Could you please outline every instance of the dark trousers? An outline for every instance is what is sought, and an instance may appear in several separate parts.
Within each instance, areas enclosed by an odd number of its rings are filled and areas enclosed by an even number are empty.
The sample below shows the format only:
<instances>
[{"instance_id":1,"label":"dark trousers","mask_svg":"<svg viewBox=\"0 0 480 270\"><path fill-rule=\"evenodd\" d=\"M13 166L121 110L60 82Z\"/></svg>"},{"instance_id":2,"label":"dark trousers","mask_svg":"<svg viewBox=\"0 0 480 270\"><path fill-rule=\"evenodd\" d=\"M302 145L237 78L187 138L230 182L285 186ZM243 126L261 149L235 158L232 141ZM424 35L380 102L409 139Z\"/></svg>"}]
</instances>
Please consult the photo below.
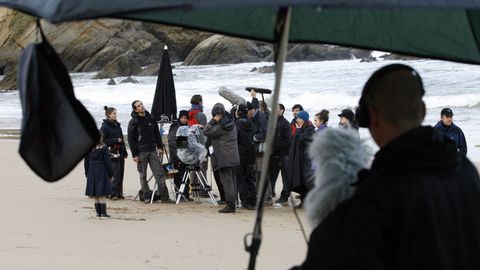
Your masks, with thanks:
<instances>
[{"instance_id":1,"label":"dark trousers","mask_svg":"<svg viewBox=\"0 0 480 270\"><path fill-rule=\"evenodd\" d=\"M218 188L220 194L220 198L222 201L226 201L224 189L220 178L220 174L219 170L215 170L213 173L216 184Z\"/></svg>"},{"instance_id":2,"label":"dark trousers","mask_svg":"<svg viewBox=\"0 0 480 270\"><path fill-rule=\"evenodd\" d=\"M113 178L111 182L112 191L111 195L114 196L118 196L123 195L123 181L124 177L125 159L121 157L120 158L116 160L112 160Z\"/></svg>"},{"instance_id":3,"label":"dark trousers","mask_svg":"<svg viewBox=\"0 0 480 270\"><path fill-rule=\"evenodd\" d=\"M255 175L255 171L254 164L249 165L241 166L236 168L236 177L237 189L243 206L250 206L255 207L256 203L256 198Z\"/></svg>"},{"instance_id":4,"label":"dark trousers","mask_svg":"<svg viewBox=\"0 0 480 270\"><path fill-rule=\"evenodd\" d=\"M174 183L179 190L183 179L184 173L185 175L186 165L183 163L179 162L175 167L178 171L174 176ZM189 198L189 189L190 179L188 179L183 193L186 198Z\"/></svg>"},{"instance_id":5,"label":"dark trousers","mask_svg":"<svg viewBox=\"0 0 480 270\"><path fill-rule=\"evenodd\" d=\"M148 165L149 165L153 173L155 179L158 184L158 190L160 198L163 202L169 200L169 196L164 177L163 170L160 159L158 155L155 151L150 152L139 152L139 160L137 164L137 169L139 173L141 186L143 195L147 197L150 192L149 186L146 178Z\"/></svg>"},{"instance_id":6,"label":"dark trousers","mask_svg":"<svg viewBox=\"0 0 480 270\"><path fill-rule=\"evenodd\" d=\"M233 167L229 167L225 168L219 168L220 177L223 187L225 193L226 205L232 209L236 209L236 200L237 194L236 187L236 183L235 168Z\"/></svg>"},{"instance_id":7,"label":"dark trousers","mask_svg":"<svg viewBox=\"0 0 480 270\"><path fill-rule=\"evenodd\" d=\"M257 193L260 188L259 181L260 181L261 173L262 170L265 169L263 165L263 156L257 156L256 159L256 183ZM270 178L267 170L266 180L267 182L267 188L265 192L265 201L272 201L272 190L270 182Z\"/></svg>"},{"instance_id":8,"label":"dark trousers","mask_svg":"<svg viewBox=\"0 0 480 270\"><path fill-rule=\"evenodd\" d=\"M270 179L272 190L273 192L275 189L276 181L277 181L279 173L281 172L283 186L281 194L281 197L288 198L290 195L290 185L288 182L288 161L289 155L284 155L286 156L271 156L269 170Z\"/></svg>"}]
</instances>

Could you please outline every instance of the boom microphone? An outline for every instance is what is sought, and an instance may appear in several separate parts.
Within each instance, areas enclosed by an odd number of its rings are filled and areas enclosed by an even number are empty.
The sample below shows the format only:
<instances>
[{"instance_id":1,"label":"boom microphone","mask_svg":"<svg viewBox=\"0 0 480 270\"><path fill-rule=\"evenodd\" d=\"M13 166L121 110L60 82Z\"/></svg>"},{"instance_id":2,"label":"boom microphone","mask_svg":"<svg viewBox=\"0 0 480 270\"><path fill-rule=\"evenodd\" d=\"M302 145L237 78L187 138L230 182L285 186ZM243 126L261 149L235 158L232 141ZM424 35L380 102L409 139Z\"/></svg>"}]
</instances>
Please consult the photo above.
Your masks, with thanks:
<instances>
[{"instance_id":1,"label":"boom microphone","mask_svg":"<svg viewBox=\"0 0 480 270\"><path fill-rule=\"evenodd\" d=\"M227 87L222 86L219 90L219 95L232 103L232 105L238 105L242 104L246 105L246 103L247 103L245 99L239 95L235 93L231 90L226 88Z\"/></svg>"}]
</instances>

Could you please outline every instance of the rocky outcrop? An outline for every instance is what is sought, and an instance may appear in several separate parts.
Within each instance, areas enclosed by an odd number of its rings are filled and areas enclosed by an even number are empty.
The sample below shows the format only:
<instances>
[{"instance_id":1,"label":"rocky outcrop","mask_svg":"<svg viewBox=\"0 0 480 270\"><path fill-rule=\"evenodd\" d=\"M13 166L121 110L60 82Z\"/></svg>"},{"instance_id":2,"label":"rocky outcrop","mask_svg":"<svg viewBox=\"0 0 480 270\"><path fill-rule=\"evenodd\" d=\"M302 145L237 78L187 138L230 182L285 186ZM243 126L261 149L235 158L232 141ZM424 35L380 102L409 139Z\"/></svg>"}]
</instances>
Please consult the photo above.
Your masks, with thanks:
<instances>
[{"instance_id":1,"label":"rocky outcrop","mask_svg":"<svg viewBox=\"0 0 480 270\"><path fill-rule=\"evenodd\" d=\"M363 58L360 60L360 63L364 63L365 61L365 63L376 62L377 60L376 58L370 55L370 56Z\"/></svg>"},{"instance_id":2,"label":"rocky outcrop","mask_svg":"<svg viewBox=\"0 0 480 270\"><path fill-rule=\"evenodd\" d=\"M274 73L275 71L275 66L273 65L269 66L265 66L259 67L260 68L255 67L250 70L250 72L255 72L264 74L265 73Z\"/></svg>"},{"instance_id":3,"label":"rocky outcrop","mask_svg":"<svg viewBox=\"0 0 480 270\"><path fill-rule=\"evenodd\" d=\"M392 53L390 54L386 54L379 57L379 58L383 58L385 60L416 60L420 59L416 57L399 54Z\"/></svg>"},{"instance_id":4,"label":"rocky outcrop","mask_svg":"<svg viewBox=\"0 0 480 270\"><path fill-rule=\"evenodd\" d=\"M252 41L243 39L228 37L220 35L213 35L200 43L193 49L187 57L184 62L185 65L200 65L223 64L230 64L248 62L257 62L262 60L262 55L256 44Z\"/></svg>"},{"instance_id":5,"label":"rocky outcrop","mask_svg":"<svg viewBox=\"0 0 480 270\"><path fill-rule=\"evenodd\" d=\"M139 62L135 60L134 54L135 54L133 50L130 50L126 53L118 56L106 65L106 67L96 74L95 79L102 79L115 77L120 76L129 76L138 74L142 70Z\"/></svg>"},{"instance_id":6,"label":"rocky outcrop","mask_svg":"<svg viewBox=\"0 0 480 270\"><path fill-rule=\"evenodd\" d=\"M370 51L330 45L304 44L297 44L292 47L288 50L287 55L286 61L313 61L336 60L341 60L357 58L364 58L370 56L371 52Z\"/></svg>"}]
</instances>

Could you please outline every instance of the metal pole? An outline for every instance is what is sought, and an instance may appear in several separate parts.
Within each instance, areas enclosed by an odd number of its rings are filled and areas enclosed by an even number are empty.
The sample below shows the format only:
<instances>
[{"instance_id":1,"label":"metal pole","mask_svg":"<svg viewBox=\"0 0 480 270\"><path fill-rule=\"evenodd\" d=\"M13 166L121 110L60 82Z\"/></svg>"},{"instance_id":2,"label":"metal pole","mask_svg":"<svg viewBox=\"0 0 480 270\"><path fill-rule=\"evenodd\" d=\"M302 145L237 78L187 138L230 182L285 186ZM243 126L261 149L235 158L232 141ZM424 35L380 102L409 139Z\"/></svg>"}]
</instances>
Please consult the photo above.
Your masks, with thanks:
<instances>
[{"instance_id":1,"label":"metal pole","mask_svg":"<svg viewBox=\"0 0 480 270\"><path fill-rule=\"evenodd\" d=\"M250 245L246 244L247 239L245 237L245 246L247 251L250 252L250 259L248 269L251 270L255 270L256 259L262 238L261 225L264 207L265 194L268 184L266 177L267 175L271 152L276 129L278 114L278 100L280 93L280 89L283 67L285 61L290 28L291 14L291 7L281 7L277 15L277 19L275 29L276 43L275 45L279 44L275 65L275 85L272 98L271 111L271 116L268 123L264 154L262 162L262 166L260 179L258 183L260 187L257 196L257 213L253 233L246 236L252 235L252 241Z\"/></svg>"}]
</instances>

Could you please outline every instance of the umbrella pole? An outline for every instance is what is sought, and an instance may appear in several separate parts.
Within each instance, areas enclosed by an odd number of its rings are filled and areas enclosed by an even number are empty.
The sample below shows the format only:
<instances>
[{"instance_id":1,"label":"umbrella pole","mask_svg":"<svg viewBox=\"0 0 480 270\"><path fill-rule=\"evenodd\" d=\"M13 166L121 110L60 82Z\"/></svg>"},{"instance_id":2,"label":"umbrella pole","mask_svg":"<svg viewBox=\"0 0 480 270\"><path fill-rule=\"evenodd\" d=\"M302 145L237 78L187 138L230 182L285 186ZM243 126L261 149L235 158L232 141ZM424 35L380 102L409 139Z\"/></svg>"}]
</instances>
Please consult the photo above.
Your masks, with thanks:
<instances>
[{"instance_id":1,"label":"umbrella pole","mask_svg":"<svg viewBox=\"0 0 480 270\"><path fill-rule=\"evenodd\" d=\"M290 28L291 14L291 7L282 7L277 14L277 18L275 28L275 45L279 44L275 61L275 86L272 98L271 111L271 116L268 122L267 134L265 142L265 149L262 162L262 166L260 179L258 183L260 187L257 196L257 210L253 233L247 234L244 240L246 250L250 253L250 257L248 269L251 270L255 269L256 259L260 246L262 238L261 224L263 215L264 208L265 192L268 186L267 177L268 169L276 127L278 115L278 101L280 93L280 89L283 67L285 61ZM250 245L247 244L247 237L251 235L252 237L252 241Z\"/></svg>"}]
</instances>

